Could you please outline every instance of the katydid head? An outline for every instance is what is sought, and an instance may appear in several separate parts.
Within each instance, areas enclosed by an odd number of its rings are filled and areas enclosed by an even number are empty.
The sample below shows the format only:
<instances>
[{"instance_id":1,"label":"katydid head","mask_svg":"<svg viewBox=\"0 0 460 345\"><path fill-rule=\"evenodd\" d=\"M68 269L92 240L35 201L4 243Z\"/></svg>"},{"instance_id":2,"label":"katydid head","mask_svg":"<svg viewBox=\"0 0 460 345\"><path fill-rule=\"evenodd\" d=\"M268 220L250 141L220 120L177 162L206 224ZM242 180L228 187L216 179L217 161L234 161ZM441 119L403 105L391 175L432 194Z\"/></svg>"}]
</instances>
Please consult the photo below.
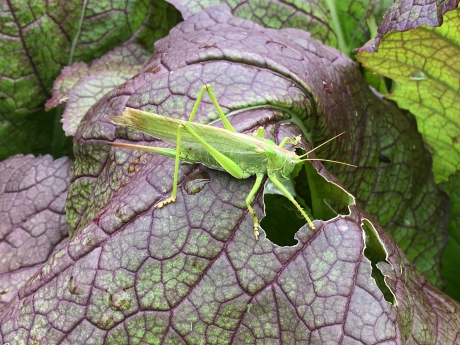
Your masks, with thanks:
<instances>
[{"instance_id":1,"label":"katydid head","mask_svg":"<svg viewBox=\"0 0 460 345\"><path fill-rule=\"evenodd\" d=\"M272 150L267 151L268 158L267 167L267 171L269 171L276 174L278 178L283 179L288 179L290 174L294 169L296 165L300 160L296 153L277 146L273 146Z\"/></svg>"},{"instance_id":2,"label":"katydid head","mask_svg":"<svg viewBox=\"0 0 460 345\"><path fill-rule=\"evenodd\" d=\"M297 164L298 164L299 160L295 154L294 152L295 157L286 157L285 163L282 168L279 172L280 177L284 179L289 179L289 177L292 172Z\"/></svg>"},{"instance_id":3,"label":"katydid head","mask_svg":"<svg viewBox=\"0 0 460 345\"><path fill-rule=\"evenodd\" d=\"M274 144L268 143L268 140L264 147L266 153L268 157L267 168L267 172L274 174L280 179L288 179L297 164L307 161L324 161L337 163L354 167L357 166L350 164L332 160L325 159L311 158L306 158L306 156L318 148L334 139L343 134L342 133L330 139L304 154L299 156L295 152L287 150Z\"/></svg>"}]
</instances>

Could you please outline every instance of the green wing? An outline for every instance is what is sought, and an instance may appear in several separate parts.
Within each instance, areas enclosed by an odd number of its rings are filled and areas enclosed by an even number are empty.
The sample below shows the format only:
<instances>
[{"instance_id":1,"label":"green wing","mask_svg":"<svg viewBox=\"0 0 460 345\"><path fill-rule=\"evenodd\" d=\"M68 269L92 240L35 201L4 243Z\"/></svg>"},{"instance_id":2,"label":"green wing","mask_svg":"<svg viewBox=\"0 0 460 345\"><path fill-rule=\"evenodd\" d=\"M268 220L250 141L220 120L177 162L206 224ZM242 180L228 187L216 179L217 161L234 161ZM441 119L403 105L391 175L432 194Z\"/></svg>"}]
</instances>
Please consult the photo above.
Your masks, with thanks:
<instances>
[{"instance_id":1,"label":"green wing","mask_svg":"<svg viewBox=\"0 0 460 345\"><path fill-rule=\"evenodd\" d=\"M238 164L246 171L247 167L265 165L266 158L264 147L265 139L226 130L222 128L190 122L187 122L188 126L192 128L196 133L215 149L234 161ZM121 116L113 116L109 118L117 124L143 132L173 145L176 145L178 126L186 121L171 118L130 108L126 108ZM221 167L210 153L185 129L181 131L181 151L186 152L189 158L188 161L200 162L215 169Z\"/></svg>"},{"instance_id":2,"label":"green wing","mask_svg":"<svg viewBox=\"0 0 460 345\"><path fill-rule=\"evenodd\" d=\"M176 119L171 118L130 108L126 108L120 116L110 116L110 119L117 124L140 131L167 142L175 145L177 133L177 129L181 121Z\"/></svg>"}]
</instances>

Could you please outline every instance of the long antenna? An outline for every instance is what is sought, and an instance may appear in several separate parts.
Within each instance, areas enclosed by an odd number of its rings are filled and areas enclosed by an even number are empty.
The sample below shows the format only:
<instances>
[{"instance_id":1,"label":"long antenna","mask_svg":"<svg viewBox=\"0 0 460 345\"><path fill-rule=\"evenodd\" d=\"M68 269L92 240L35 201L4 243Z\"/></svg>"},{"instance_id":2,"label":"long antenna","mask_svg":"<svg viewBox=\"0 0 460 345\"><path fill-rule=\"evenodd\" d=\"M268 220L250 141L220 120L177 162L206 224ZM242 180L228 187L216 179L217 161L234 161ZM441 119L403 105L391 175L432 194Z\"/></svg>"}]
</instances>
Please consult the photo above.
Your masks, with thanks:
<instances>
[{"instance_id":1,"label":"long antenna","mask_svg":"<svg viewBox=\"0 0 460 345\"><path fill-rule=\"evenodd\" d=\"M312 159L307 158L307 159L302 160L299 162L310 161L323 161L336 163L353 167L357 168L357 166L352 164L342 162L333 160L323 159L316 159L312 158Z\"/></svg>"},{"instance_id":2,"label":"long antenna","mask_svg":"<svg viewBox=\"0 0 460 345\"><path fill-rule=\"evenodd\" d=\"M298 157L301 158L308 155L310 153L314 151L324 145L333 140L341 135L345 133L346 132L343 132L339 134L328 140L314 148L308 152Z\"/></svg>"}]
</instances>

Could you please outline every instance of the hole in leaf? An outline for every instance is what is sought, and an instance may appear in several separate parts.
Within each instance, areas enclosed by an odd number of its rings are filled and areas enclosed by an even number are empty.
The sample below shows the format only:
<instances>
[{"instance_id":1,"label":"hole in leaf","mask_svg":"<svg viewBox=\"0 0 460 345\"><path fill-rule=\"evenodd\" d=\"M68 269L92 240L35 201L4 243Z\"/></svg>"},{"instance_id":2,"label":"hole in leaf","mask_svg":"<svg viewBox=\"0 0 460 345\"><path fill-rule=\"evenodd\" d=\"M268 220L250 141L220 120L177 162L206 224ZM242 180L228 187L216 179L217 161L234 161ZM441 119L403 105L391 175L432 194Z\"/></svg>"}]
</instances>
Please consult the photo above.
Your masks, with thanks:
<instances>
[{"instance_id":1,"label":"hole in leaf","mask_svg":"<svg viewBox=\"0 0 460 345\"><path fill-rule=\"evenodd\" d=\"M344 215L349 215L348 205L354 204L354 198L340 187L334 183L328 181L316 171L309 161L302 164L298 164L291 175L291 179L287 181L282 181L284 185L306 212L312 220L319 219L326 221L335 217L339 214ZM294 245L298 242L294 239L294 235L301 227L306 225L306 221L300 214L295 206L274 186L268 181L264 191L264 200L266 216L261 220L261 227L265 230L267 237L274 243L280 246L289 246Z\"/></svg>"},{"instance_id":2,"label":"hole in leaf","mask_svg":"<svg viewBox=\"0 0 460 345\"><path fill-rule=\"evenodd\" d=\"M391 266L391 265L387 260L387 253L383 245L380 240L377 232L371 223L366 219L364 219L362 225L364 231L365 237L365 245L364 256L371 261L372 269L372 277L375 281L378 287L383 294L386 301L394 305L396 304L396 300L394 295L390 289L387 285L384 280L384 276L382 272L377 266L378 263L382 262L386 263Z\"/></svg>"},{"instance_id":3,"label":"hole in leaf","mask_svg":"<svg viewBox=\"0 0 460 345\"><path fill-rule=\"evenodd\" d=\"M381 154L379 156L379 161L383 163L390 163L392 162L390 158L388 156Z\"/></svg>"},{"instance_id":4,"label":"hole in leaf","mask_svg":"<svg viewBox=\"0 0 460 345\"><path fill-rule=\"evenodd\" d=\"M208 172L204 170L201 170L197 172L188 176L185 180L183 184L183 188L186 192L186 193L190 195L194 195L197 194L203 190L206 185L207 184L208 184L211 178Z\"/></svg>"},{"instance_id":5,"label":"hole in leaf","mask_svg":"<svg viewBox=\"0 0 460 345\"><path fill-rule=\"evenodd\" d=\"M300 228L306 224L305 221L296 208L284 195L274 194L264 194L265 211L266 215L261 222L261 226L265 231L268 238L274 243L280 246L292 246L296 244L298 240L295 240L294 235Z\"/></svg>"}]
</instances>

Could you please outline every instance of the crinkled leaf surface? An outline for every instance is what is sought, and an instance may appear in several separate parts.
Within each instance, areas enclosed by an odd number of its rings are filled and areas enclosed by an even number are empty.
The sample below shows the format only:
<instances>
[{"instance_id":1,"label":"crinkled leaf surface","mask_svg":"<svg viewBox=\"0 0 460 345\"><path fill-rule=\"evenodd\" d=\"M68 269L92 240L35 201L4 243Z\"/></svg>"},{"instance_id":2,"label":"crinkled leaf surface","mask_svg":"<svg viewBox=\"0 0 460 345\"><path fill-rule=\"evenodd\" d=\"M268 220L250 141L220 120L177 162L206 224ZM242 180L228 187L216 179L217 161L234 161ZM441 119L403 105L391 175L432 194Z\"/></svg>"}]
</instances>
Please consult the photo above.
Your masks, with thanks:
<instances>
[{"instance_id":1,"label":"crinkled leaf surface","mask_svg":"<svg viewBox=\"0 0 460 345\"><path fill-rule=\"evenodd\" d=\"M338 176L355 190L361 204L376 207L375 194L391 191L390 199L385 201L387 227L405 224L397 217L411 209L410 225L414 228L429 224L430 234L406 230L407 237L423 242L429 237L439 251L444 240L432 228L442 229L442 208L444 200L436 188L429 170L415 167L413 162L430 163L412 118L373 96L350 61L344 55L312 39L304 32L292 29L271 30L232 16L227 8L208 8L177 26L168 37L156 43L155 53L139 74L107 95L87 113L75 136L76 162L68 197L68 219L75 231L72 241L51 259L21 290L0 316L0 330L3 343L21 339L49 344L86 344L90 341L109 344L159 343L219 344L256 342L296 344L309 343L352 344L458 343L459 304L441 293L411 265L390 236L359 207L349 206L349 216L316 222L318 230L314 233L305 225L296 235L299 242L291 247L278 247L263 236L257 242L252 235L252 219L243 204L254 179L237 180L225 173L207 169L210 179L201 192L189 194L181 189L176 203L152 211L151 206L169 195L172 182L173 161L162 156L110 148L107 141L121 140L158 145L162 142L143 134L116 127L106 117L120 114L126 105L186 120L201 86L211 82L221 105L239 131L250 131L263 124L268 135L278 140L283 133L299 134L298 127L281 123L289 119L299 125L311 143L346 129L348 133L322 151L319 156L342 159L359 165L354 172L343 166L335 167ZM373 235L385 251L386 259L376 264L395 296L396 305L387 302L371 276L372 264L363 254L365 248L364 231ZM206 124L218 117L209 100L204 99L196 120ZM422 251L415 261L436 279L436 261ZM319 165L314 164L324 178L339 184L336 178ZM260 190L254 205L257 215L262 216L262 194ZM195 169L193 165L182 165L179 181Z\"/></svg>"},{"instance_id":2,"label":"crinkled leaf surface","mask_svg":"<svg viewBox=\"0 0 460 345\"><path fill-rule=\"evenodd\" d=\"M380 21L382 11L388 7L388 1L362 0L338 0L326 1L322 0L284 1L274 0L266 1L262 4L257 0L239 1L215 0L167 0L179 10L185 19L209 6L224 4L228 5L235 16L250 20L262 26L276 29L287 28L297 28L307 31L315 38L328 45L336 47L349 56L353 48L359 47L370 38L370 34L367 20L375 18Z\"/></svg>"},{"instance_id":3,"label":"crinkled leaf surface","mask_svg":"<svg viewBox=\"0 0 460 345\"><path fill-rule=\"evenodd\" d=\"M311 141L319 142L331 132L336 133L342 131L346 122L353 129L337 148L332 145L321 148L319 156L339 159L347 155L359 168L351 173L337 165L331 167L369 212L374 215L397 240L417 267L435 283L440 284L440 273L441 252L446 240L447 200L434 184L431 173L425 168L431 164L431 158L423 148L423 143L414 126L414 119L408 114L399 112L396 108L373 97L354 68L352 63L336 52L320 45L324 55L334 62L325 63L313 53L308 53L309 64L305 66L302 54L316 48L307 34L289 29L281 31L287 35L296 35L295 50L284 44L283 40L264 40L262 46L254 48L253 38L244 31L235 33L235 38L225 36L225 31L209 39L203 29L192 32L189 47L181 39L171 36L172 42L161 41L155 47L165 55L161 63L153 62L144 66L143 72L122 88L107 96L110 101L110 114L120 114L126 105L141 108L161 114L185 118L190 111L199 89L204 83L212 83L220 93L219 100L231 111L263 104L272 104L286 108L302 122L307 136L316 128ZM69 193L78 198L68 204L68 220L75 231L92 219L110 202L112 191L106 191L106 179L111 173L105 163L108 147L101 145L76 145L77 164L75 173L76 181ZM98 120L107 113L103 101L86 116L85 129L77 139L84 143L85 138L101 138L113 140L112 135L105 134L105 128ZM211 105L202 112L211 116L201 120L207 122L218 117ZM220 74L219 80L202 78L202 68L211 75ZM114 192L128 180L125 176L114 182ZM131 88L138 90L131 95L132 103L126 103L127 91ZM129 174L137 172L140 162L130 166ZM258 84L267 84L271 77L271 93ZM100 198L92 197L95 188L104 192ZM168 45L177 44L176 50L166 51ZM342 100L343 88L347 84L346 98ZM300 85L294 94L292 82ZM265 92L251 90L254 84ZM160 181L165 187L170 185L170 180ZM299 61L297 70L292 67L293 61ZM318 108L312 105L312 98L317 100ZM151 89L149 77L157 87ZM363 148L357 155L354 146ZM207 60L219 60L211 65ZM175 71L186 64L191 66ZM219 32L219 26L212 31ZM174 72L166 73L165 68ZM107 174L96 179L101 174Z\"/></svg>"},{"instance_id":4,"label":"crinkled leaf surface","mask_svg":"<svg viewBox=\"0 0 460 345\"><path fill-rule=\"evenodd\" d=\"M114 88L123 83L137 73L141 69L142 65L148 58L150 54L138 44L128 42L128 43L118 47L107 53L99 59L94 60L90 65L80 62L66 67L61 71L61 75L55 80L53 87L53 97L49 99L45 105L46 108L52 108L62 103L66 103L62 121L64 125L63 127L66 135L74 135L80 121L88 109L98 101L105 94Z\"/></svg>"},{"instance_id":5,"label":"crinkled leaf surface","mask_svg":"<svg viewBox=\"0 0 460 345\"><path fill-rule=\"evenodd\" d=\"M0 310L4 308L7 302L13 298L30 277L40 269L56 248L63 245L67 240L68 227L65 221L65 202L72 164L70 160L63 158L53 161L52 157L48 156L38 157L17 155L0 163L0 298Z\"/></svg>"},{"instance_id":6,"label":"crinkled leaf surface","mask_svg":"<svg viewBox=\"0 0 460 345\"><path fill-rule=\"evenodd\" d=\"M400 108L407 109L416 115L418 127L433 154L433 168L436 182L445 181L450 174L454 173L460 169L460 110L459 83L460 75L458 71L456 57L460 54L459 47L459 42L460 13L458 9L446 13L444 23L441 27L428 27L424 26L405 32L392 32L383 37L377 53L359 52L358 59L362 64L376 72L392 79L396 82L391 94L385 96L396 101Z\"/></svg>"},{"instance_id":7,"label":"crinkled leaf surface","mask_svg":"<svg viewBox=\"0 0 460 345\"><path fill-rule=\"evenodd\" d=\"M145 47L150 47L155 40L167 34L170 28L178 22L180 16L172 6L161 1L123 1L119 2L99 1L63 1L54 2L42 0L27 2L14 0L1 3L2 23L0 36L0 159L15 153L31 152L34 143L50 137L50 133L40 131L38 125L30 121L31 112L39 117L38 111L48 98L53 81L59 74L63 66L70 64L74 61L89 61L100 56L120 43L129 40L139 42Z\"/></svg>"},{"instance_id":8,"label":"crinkled leaf surface","mask_svg":"<svg viewBox=\"0 0 460 345\"><path fill-rule=\"evenodd\" d=\"M443 16L446 12L457 8L459 1L457 0L419 0L415 1L411 0L395 0L386 13L378 29L379 37L391 31L405 31L416 28L423 24L429 26L440 26L443 22Z\"/></svg>"}]
</instances>

